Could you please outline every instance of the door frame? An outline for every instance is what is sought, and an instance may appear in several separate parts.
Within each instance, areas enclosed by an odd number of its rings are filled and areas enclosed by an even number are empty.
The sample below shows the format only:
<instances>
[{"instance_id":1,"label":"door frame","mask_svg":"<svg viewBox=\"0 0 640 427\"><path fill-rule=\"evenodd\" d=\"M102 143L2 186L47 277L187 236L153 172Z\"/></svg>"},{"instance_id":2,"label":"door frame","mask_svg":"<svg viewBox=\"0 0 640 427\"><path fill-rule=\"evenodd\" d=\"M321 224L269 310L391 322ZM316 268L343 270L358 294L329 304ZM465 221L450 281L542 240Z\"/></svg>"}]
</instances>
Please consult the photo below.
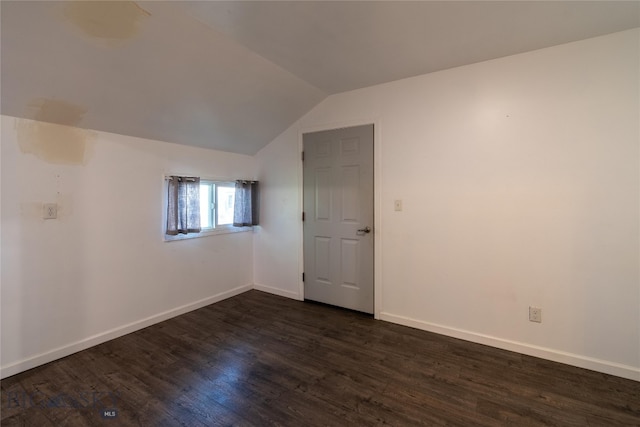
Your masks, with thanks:
<instances>
[{"instance_id":1,"label":"door frame","mask_svg":"<svg viewBox=\"0 0 640 427\"><path fill-rule=\"evenodd\" d=\"M373 161L374 175L374 228L373 232L374 250L374 318L379 320L382 309L382 253L381 194L381 138L382 134L380 120L376 118L349 121L328 123L314 126L301 126L298 130L298 153L300 161L298 163L298 191L300 220L299 225L298 261L299 271L299 293L300 300L304 300L304 283L301 278L304 271L304 233L302 220L304 187L302 154L303 150L303 136L308 133L331 130L366 125L374 125L374 157Z\"/></svg>"}]
</instances>

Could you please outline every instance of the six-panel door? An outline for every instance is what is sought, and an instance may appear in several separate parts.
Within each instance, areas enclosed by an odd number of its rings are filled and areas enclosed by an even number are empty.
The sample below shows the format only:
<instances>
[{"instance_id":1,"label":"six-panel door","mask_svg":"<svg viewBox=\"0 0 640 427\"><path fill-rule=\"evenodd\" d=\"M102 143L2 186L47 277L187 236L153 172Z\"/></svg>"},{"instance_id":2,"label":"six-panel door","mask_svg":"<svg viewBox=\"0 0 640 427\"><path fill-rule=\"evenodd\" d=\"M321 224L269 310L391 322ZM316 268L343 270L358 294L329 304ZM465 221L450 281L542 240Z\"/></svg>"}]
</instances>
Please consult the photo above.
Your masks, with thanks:
<instances>
[{"instance_id":1,"label":"six-panel door","mask_svg":"<svg viewBox=\"0 0 640 427\"><path fill-rule=\"evenodd\" d=\"M373 314L373 252L374 246L373 219L373 125L362 126L303 134L304 162L304 243L305 299L321 302Z\"/></svg>"}]
</instances>

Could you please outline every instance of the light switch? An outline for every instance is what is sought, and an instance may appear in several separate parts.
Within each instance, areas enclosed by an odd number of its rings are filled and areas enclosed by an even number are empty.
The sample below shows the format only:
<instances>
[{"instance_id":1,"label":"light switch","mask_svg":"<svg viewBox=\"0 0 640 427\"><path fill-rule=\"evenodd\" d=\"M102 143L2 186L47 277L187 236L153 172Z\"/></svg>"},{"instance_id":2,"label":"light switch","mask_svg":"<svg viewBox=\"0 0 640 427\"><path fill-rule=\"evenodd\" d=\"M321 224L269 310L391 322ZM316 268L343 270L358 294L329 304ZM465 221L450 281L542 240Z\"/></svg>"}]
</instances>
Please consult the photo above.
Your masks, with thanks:
<instances>
[{"instance_id":1,"label":"light switch","mask_svg":"<svg viewBox=\"0 0 640 427\"><path fill-rule=\"evenodd\" d=\"M57 217L57 204L53 203L46 203L44 204L43 205L43 219L56 219Z\"/></svg>"},{"instance_id":2,"label":"light switch","mask_svg":"<svg viewBox=\"0 0 640 427\"><path fill-rule=\"evenodd\" d=\"M394 203L394 210L397 211L402 211L402 200L395 200Z\"/></svg>"}]
</instances>

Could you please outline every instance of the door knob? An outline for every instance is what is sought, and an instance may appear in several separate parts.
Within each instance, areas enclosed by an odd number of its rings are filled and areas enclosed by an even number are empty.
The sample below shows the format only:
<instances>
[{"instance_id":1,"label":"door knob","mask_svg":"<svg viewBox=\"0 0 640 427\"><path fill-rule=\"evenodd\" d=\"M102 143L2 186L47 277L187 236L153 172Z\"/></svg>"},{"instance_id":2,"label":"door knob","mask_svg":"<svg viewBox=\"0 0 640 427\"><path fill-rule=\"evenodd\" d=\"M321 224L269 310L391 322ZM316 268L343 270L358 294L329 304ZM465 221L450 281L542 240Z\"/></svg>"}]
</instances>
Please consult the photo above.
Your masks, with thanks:
<instances>
[{"instance_id":1,"label":"door knob","mask_svg":"<svg viewBox=\"0 0 640 427\"><path fill-rule=\"evenodd\" d=\"M364 235L369 233L372 231L370 227L368 226L365 227L361 229L358 229L356 234L359 235Z\"/></svg>"}]
</instances>

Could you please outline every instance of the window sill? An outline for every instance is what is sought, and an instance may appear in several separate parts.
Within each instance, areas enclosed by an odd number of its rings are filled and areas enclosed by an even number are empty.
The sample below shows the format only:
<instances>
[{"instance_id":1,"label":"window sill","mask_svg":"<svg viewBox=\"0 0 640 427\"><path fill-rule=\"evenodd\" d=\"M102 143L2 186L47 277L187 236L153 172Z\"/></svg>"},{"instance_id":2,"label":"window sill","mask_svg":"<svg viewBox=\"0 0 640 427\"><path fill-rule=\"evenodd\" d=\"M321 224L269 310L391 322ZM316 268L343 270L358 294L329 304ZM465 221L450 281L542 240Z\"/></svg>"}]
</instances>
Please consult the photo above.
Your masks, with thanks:
<instances>
[{"instance_id":1,"label":"window sill","mask_svg":"<svg viewBox=\"0 0 640 427\"><path fill-rule=\"evenodd\" d=\"M164 241L169 242L193 239L225 234L229 234L252 231L254 227L224 227L226 228L221 228L204 231L198 233L184 234L180 234L173 236L164 234Z\"/></svg>"}]
</instances>

